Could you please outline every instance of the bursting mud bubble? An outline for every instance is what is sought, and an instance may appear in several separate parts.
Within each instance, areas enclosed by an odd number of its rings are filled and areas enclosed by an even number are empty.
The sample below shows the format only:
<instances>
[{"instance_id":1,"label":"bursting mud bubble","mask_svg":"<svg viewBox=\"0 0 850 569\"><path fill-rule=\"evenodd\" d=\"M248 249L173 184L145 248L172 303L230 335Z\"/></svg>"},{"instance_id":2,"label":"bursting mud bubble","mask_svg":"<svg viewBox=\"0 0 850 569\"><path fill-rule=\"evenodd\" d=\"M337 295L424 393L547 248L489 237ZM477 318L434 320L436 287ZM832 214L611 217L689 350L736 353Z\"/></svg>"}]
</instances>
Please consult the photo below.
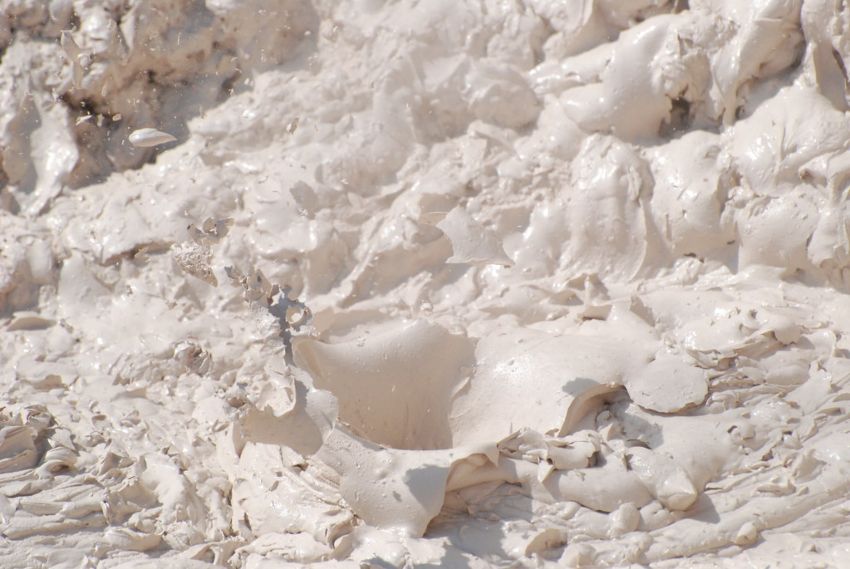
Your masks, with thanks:
<instances>
[{"instance_id":1,"label":"bursting mud bubble","mask_svg":"<svg viewBox=\"0 0 850 569\"><path fill-rule=\"evenodd\" d=\"M5 568L97 569L331 567L796 567L838 564L848 557L850 486L850 238L848 234L850 9L829 0L682 1L229 0L15 1L0 5L0 501L0 564Z\"/></svg>"}]
</instances>

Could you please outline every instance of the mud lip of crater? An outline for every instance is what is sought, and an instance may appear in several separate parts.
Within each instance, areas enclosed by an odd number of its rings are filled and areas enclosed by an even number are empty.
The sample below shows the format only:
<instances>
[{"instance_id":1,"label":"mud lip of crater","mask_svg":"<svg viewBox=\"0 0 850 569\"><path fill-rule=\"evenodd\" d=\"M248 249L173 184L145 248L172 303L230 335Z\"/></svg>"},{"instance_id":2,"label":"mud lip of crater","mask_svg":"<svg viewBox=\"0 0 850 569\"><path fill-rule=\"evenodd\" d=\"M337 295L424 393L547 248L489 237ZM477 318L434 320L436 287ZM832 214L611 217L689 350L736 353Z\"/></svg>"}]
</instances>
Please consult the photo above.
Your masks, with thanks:
<instances>
[{"instance_id":1,"label":"mud lip of crater","mask_svg":"<svg viewBox=\"0 0 850 569\"><path fill-rule=\"evenodd\" d=\"M575 430L589 414L603 402L606 396L625 388L636 395L648 409L670 413L703 402L706 392L703 372L672 356L655 354L656 341L646 329L627 334L603 333L568 333L555 335L539 330L519 327L501 330L479 339L451 333L438 324L422 319L384 323L370 333L332 343L301 337L293 343L296 364L310 374L316 388L331 392L339 402L339 420L361 439L392 449L421 450L449 449L472 444L496 444L522 429L563 436Z\"/></svg>"}]
</instances>

